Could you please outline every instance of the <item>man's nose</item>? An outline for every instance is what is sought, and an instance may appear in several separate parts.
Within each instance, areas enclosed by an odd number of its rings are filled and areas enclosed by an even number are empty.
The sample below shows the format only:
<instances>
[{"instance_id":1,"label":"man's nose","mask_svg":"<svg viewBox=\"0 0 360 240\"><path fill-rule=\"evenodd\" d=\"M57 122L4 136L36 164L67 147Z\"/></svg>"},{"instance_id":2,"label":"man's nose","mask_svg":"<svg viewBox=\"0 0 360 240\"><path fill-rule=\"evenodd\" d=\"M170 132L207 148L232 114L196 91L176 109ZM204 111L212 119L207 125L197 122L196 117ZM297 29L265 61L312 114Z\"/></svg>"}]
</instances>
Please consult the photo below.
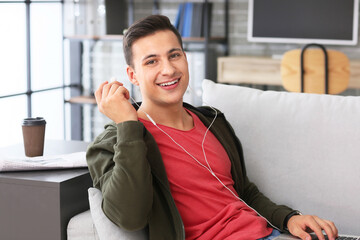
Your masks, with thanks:
<instances>
[{"instance_id":1,"label":"man's nose","mask_svg":"<svg viewBox=\"0 0 360 240\"><path fill-rule=\"evenodd\" d=\"M162 74L165 75L173 75L175 71L175 67L174 66L171 62L172 61L166 60L164 62L163 60L162 70Z\"/></svg>"}]
</instances>

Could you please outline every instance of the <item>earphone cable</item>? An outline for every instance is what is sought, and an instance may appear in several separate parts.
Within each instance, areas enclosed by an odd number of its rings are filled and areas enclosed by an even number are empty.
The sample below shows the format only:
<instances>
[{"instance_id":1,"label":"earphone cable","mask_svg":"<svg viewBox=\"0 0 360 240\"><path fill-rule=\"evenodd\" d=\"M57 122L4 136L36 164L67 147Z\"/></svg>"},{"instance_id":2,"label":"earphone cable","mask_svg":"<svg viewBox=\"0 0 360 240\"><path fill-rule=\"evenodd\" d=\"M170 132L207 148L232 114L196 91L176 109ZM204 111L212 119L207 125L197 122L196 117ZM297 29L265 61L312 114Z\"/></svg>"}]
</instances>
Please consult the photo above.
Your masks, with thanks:
<instances>
[{"instance_id":1,"label":"earphone cable","mask_svg":"<svg viewBox=\"0 0 360 240\"><path fill-rule=\"evenodd\" d=\"M228 187L221 181L213 171L207 159L207 158L204 146L205 140L208 132L214 123L218 115L217 110L210 105L208 104L209 107L215 112L215 116L205 132L204 135L202 142L202 149L205 161L207 165L207 166L204 165L191 154L182 146L178 143L167 133L161 128L157 125L155 121L151 118L149 114L142 110L136 101L130 96L131 99L134 103L139 109L141 111L142 111L153 124L158 129L167 136L179 147L187 154L193 159L201 166L210 172L211 175L215 177L219 183L233 195L236 199L241 201L242 202L249 208L254 211L257 215L264 219L270 226L280 231L280 229L275 226L267 219L260 214L260 213L250 206L242 199L238 196ZM192 91L191 87L189 86L190 90Z\"/></svg>"}]
</instances>

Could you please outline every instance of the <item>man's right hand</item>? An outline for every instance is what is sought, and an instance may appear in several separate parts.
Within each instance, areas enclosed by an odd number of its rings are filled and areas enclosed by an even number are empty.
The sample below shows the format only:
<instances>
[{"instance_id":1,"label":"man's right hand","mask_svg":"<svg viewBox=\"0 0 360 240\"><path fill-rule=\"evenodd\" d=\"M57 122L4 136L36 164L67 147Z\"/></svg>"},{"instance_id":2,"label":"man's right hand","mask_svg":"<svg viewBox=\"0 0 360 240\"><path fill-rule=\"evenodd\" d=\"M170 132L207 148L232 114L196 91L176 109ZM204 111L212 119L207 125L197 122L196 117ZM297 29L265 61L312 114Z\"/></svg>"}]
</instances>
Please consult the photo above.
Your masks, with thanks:
<instances>
[{"instance_id":1,"label":"man's right hand","mask_svg":"<svg viewBox=\"0 0 360 240\"><path fill-rule=\"evenodd\" d=\"M123 85L121 82L115 81L108 83L108 81L103 82L95 92L95 96L99 111L105 115L116 123L133 120L136 121L138 120L137 112L130 102L128 101L130 97L129 92Z\"/></svg>"}]
</instances>

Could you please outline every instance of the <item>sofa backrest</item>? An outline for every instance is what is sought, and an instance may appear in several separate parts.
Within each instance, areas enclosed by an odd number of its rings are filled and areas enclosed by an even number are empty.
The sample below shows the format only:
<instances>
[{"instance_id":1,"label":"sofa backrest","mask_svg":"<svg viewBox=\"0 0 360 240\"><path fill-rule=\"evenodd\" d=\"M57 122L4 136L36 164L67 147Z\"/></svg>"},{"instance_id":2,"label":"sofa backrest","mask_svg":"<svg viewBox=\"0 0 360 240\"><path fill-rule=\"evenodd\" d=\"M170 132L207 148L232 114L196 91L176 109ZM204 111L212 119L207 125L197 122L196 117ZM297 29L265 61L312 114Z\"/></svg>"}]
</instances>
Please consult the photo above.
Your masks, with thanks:
<instances>
[{"instance_id":1,"label":"sofa backrest","mask_svg":"<svg viewBox=\"0 0 360 240\"><path fill-rule=\"evenodd\" d=\"M310 214L334 221L341 234L360 234L360 97L325 95L266 91L231 85L216 84L208 80L203 81L203 99L204 105L210 105L222 111L233 127L242 144L249 179L255 183L264 194L278 204L284 204L301 211L305 214Z\"/></svg>"}]
</instances>

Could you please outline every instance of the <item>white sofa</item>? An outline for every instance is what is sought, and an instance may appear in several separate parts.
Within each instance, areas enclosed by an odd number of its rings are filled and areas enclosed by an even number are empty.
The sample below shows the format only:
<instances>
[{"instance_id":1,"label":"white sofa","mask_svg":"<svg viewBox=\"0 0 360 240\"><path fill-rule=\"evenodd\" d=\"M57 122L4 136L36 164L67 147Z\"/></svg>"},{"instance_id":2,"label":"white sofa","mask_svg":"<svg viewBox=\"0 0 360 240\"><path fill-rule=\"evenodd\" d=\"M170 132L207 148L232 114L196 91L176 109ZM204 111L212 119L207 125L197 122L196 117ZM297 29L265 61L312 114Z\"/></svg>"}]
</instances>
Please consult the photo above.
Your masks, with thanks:
<instances>
[{"instance_id":1,"label":"white sofa","mask_svg":"<svg viewBox=\"0 0 360 240\"><path fill-rule=\"evenodd\" d=\"M232 125L243 146L247 170L250 179L257 184L261 191L279 204L284 204L301 211L305 214L314 214L333 221L337 224L340 233L356 235L360 235L360 97L350 97L282 92L264 91L244 87L216 84L211 81L203 80L203 99L204 105L211 105L223 111L228 120ZM89 189L91 213L88 211L73 217L68 224L68 240L83 240L99 239L103 240L120 239L147 239L146 234L142 231L131 233L123 231L111 223L103 214L100 207L101 199L101 193L95 189Z\"/></svg>"}]
</instances>

